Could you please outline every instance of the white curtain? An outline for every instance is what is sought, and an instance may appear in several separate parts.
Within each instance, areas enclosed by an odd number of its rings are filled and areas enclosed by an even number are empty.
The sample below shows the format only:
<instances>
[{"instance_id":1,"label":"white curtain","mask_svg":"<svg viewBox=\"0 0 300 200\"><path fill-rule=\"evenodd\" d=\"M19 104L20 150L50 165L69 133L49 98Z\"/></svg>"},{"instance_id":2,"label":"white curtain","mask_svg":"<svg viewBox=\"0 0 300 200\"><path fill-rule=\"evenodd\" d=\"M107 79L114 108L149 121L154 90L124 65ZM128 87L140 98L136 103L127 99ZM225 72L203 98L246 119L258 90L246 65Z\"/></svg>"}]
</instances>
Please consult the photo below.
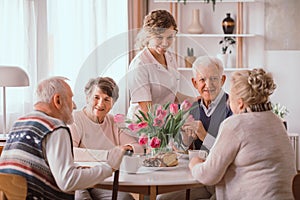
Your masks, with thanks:
<instances>
[{"instance_id":1,"label":"white curtain","mask_svg":"<svg viewBox=\"0 0 300 200\"><path fill-rule=\"evenodd\" d=\"M49 50L49 58L51 63L53 75L61 75L70 78L71 86L74 91L74 98L79 110L85 105L84 87L90 78L94 78L98 76L110 76L121 86L120 99L117 103L114 108L119 111L124 112L125 101L123 97L126 90L122 87L127 67L127 40L128 21L127 14L127 1L111 0L50 0L48 4Z\"/></svg>"},{"instance_id":2,"label":"white curtain","mask_svg":"<svg viewBox=\"0 0 300 200\"><path fill-rule=\"evenodd\" d=\"M121 99L115 107L119 111L124 111L125 100L122 99L126 90L122 87L128 63L127 54L127 32L128 28L127 11L127 1L111 0L0 0L0 65L17 65L24 69L28 74L30 78L30 86L19 88L7 88L7 118L8 122L7 127L9 128L17 117L31 111L34 101L34 91L38 81L50 76L64 76L70 78L70 84L73 90L76 103L78 102L80 109L85 103L85 98L83 92L83 87L89 79L98 76L111 76L121 87L120 95ZM3 113L1 105L0 112L1 118ZM2 104L2 90L0 103ZM2 119L0 125L2 131Z\"/></svg>"},{"instance_id":3,"label":"white curtain","mask_svg":"<svg viewBox=\"0 0 300 200\"><path fill-rule=\"evenodd\" d=\"M26 71L30 78L30 87L20 87L14 88L10 87L6 88L6 98L7 120L7 128L10 128L14 120L25 113L32 110L33 93L32 89L36 81L36 63L35 59L36 49L36 26L34 2L27 0L1 0L0 3L0 65L5 66L18 66ZM3 123L3 111L2 107L3 103L2 99L3 95L1 90L0 94L1 98L0 118L1 118L0 126L2 131Z\"/></svg>"}]
</instances>

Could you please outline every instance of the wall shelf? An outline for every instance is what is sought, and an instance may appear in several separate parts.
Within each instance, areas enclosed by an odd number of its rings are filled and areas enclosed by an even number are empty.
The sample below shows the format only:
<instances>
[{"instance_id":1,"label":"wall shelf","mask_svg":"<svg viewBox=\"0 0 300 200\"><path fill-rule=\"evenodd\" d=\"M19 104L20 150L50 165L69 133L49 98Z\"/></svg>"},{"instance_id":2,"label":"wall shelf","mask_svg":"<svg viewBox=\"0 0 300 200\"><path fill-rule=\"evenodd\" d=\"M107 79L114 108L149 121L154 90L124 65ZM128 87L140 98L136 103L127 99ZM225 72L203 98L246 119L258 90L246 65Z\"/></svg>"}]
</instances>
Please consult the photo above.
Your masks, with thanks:
<instances>
[{"instance_id":1,"label":"wall shelf","mask_svg":"<svg viewBox=\"0 0 300 200\"><path fill-rule=\"evenodd\" d=\"M178 70L181 75L180 86L179 91L191 96L197 94L191 82L192 72L192 68L185 68L185 58L187 54L187 48L193 48L195 57L206 55L211 56L217 56L221 51L220 40L226 37L235 37L236 41L235 46L231 47L232 52L228 58L227 66L223 69L227 77L224 87L225 91L229 91L229 82L232 72L247 69L251 69L255 66L260 66L264 65L264 20L264 0L217 0L215 10L212 9L212 2L208 3L203 0L187 0L185 5L182 0L150 0L150 10L159 9L165 9L169 10L176 20L179 32L177 33L175 42L172 50L177 54ZM192 13L194 9L200 9L200 21L204 29L204 33L200 34L191 34L187 31L191 21ZM234 34L224 34L222 28L221 23L227 13L231 13L236 23Z\"/></svg>"},{"instance_id":2,"label":"wall shelf","mask_svg":"<svg viewBox=\"0 0 300 200\"><path fill-rule=\"evenodd\" d=\"M219 3L234 3L241 2L245 3L250 2L260 2L264 0L218 0L220 1L216 1L216 6ZM185 0L154 0L155 3L184 3L184 1ZM202 0L186 0L185 2L188 3L208 3L203 1L205 0L200 1Z\"/></svg>"},{"instance_id":3,"label":"wall shelf","mask_svg":"<svg viewBox=\"0 0 300 200\"><path fill-rule=\"evenodd\" d=\"M242 70L251 69L249 68L224 68L225 73L226 72L230 72ZM192 68L178 68L178 71L191 71L192 73Z\"/></svg>"},{"instance_id":4,"label":"wall shelf","mask_svg":"<svg viewBox=\"0 0 300 200\"><path fill-rule=\"evenodd\" d=\"M223 37L254 37L257 35L255 34L193 34L183 33L179 33L175 36L180 37L201 37L206 38L210 37L214 38Z\"/></svg>"}]
</instances>

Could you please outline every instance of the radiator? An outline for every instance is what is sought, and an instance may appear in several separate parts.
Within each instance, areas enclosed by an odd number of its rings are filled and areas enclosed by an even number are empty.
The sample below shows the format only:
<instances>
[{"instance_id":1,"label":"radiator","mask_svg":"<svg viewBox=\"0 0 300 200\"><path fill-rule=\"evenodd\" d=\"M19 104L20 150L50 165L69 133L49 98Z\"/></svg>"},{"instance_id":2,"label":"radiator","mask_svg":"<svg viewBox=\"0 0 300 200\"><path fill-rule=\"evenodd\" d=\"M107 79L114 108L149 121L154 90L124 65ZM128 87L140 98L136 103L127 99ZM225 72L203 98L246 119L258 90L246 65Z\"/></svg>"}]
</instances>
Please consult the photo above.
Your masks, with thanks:
<instances>
[{"instance_id":1,"label":"radiator","mask_svg":"<svg viewBox=\"0 0 300 200\"><path fill-rule=\"evenodd\" d=\"M299 134L295 133L290 133L288 134L289 136L290 142L295 152L296 167L299 172L300 170L300 156L299 158L300 154L299 139Z\"/></svg>"}]
</instances>

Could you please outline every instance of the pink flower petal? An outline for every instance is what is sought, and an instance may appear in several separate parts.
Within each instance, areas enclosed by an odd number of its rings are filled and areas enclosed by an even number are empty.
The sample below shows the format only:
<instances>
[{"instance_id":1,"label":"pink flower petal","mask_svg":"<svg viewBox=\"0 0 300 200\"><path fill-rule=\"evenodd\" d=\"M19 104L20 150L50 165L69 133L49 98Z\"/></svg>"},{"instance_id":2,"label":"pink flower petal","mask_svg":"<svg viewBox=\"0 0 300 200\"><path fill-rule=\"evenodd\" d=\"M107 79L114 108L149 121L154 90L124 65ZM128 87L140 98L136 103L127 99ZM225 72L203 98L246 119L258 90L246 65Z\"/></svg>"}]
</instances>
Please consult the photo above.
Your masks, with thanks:
<instances>
[{"instance_id":1,"label":"pink flower petal","mask_svg":"<svg viewBox=\"0 0 300 200\"><path fill-rule=\"evenodd\" d=\"M171 104L170 105L170 113L173 114L173 115L178 113L178 105L173 103Z\"/></svg>"},{"instance_id":2,"label":"pink flower petal","mask_svg":"<svg viewBox=\"0 0 300 200\"><path fill-rule=\"evenodd\" d=\"M140 145L146 145L148 142L148 136L144 134L142 134L139 138L138 142L139 142Z\"/></svg>"},{"instance_id":3,"label":"pink flower petal","mask_svg":"<svg viewBox=\"0 0 300 200\"><path fill-rule=\"evenodd\" d=\"M150 142L151 149L152 148L159 148L161 143L161 140L159 138L155 137L153 137Z\"/></svg>"},{"instance_id":4,"label":"pink flower petal","mask_svg":"<svg viewBox=\"0 0 300 200\"><path fill-rule=\"evenodd\" d=\"M192 107L192 105L188 100L184 100L181 105L181 109L184 111L186 111Z\"/></svg>"},{"instance_id":5,"label":"pink flower petal","mask_svg":"<svg viewBox=\"0 0 300 200\"><path fill-rule=\"evenodd\" d=\"M114 122L119 123L123 123L125 120L125 115L123 114L116 114L114 117Z\"/></svg>"}]
</instances>

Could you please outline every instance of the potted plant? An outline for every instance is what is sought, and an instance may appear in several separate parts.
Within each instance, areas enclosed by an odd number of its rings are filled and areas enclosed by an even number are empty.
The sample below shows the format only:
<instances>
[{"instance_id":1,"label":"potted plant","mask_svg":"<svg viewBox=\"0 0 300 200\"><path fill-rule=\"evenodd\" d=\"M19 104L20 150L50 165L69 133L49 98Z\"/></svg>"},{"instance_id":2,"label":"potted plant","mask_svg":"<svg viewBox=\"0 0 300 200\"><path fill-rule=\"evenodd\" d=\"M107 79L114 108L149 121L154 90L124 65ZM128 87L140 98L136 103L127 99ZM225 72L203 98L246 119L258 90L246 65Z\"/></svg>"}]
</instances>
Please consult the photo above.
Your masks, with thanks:
<instances>
[{"instance_id":1,"label":"potted plant","mask_svg":"<svg viewBox=\"0 0 300 200\"><path fill-rule=\"evenodd\" d=\"M221 50L222 54L226 54L228 52L230 54L232 52L231 49L229 49L230 46L234 46L236 42L234 37L224 37L223 39L219 41L219 43L221 46Z\"/></svg>"},{"instance_id":2,"label":"potted plant","mask_svg":"<svg viewBox=\"0 0 300 200\"><path fill-rule=\"evenodd\" d=\"M218 54L217 56L222 62L224 67L227 67L228 57L228 55L232 53L232 49L231 51L230 47L235 45L236 42L234 37L229 37L227 36L223 38L223 39L219 41L219 43L221 46L221 54Z\"/></svg>"},{"instance_id":3,"label":"potted plant","mask_svg":"<svg viewBox=\"0 0 300 200\"><path fill-rule=\"evenodd\" d=\"M185 58L185 67L187 68L191 68L194 61L195 61L196 57L194 56L194 52L193 48L187 48L187 56Z\"/></svg>"},{"instance_id":4,"label":"potted plant","mask_svg":"<svg viewBox=\"0 0 300 200\"><path fill-rule=\"evenodd\" d=\"M213 7L213 12L215 9L216 0L203 0L204 2L209 3L211 2ZM186 4L186 1L188 0L183 0L183 3ZM178 0L179 3L181 0ZM223 0L219 0L221 1Z\"/></svg>"},{"instance_id":5,"label":"potted plant","mask_svg":"<svg viewBox=\"0 0 300 200\"><path fill-rule=\"evenodd\" d=\"M274 113L280 118L281 118L286 129L287 129L287 123L284 118L289 112L287 108L284 106L279 104L279 103L276 103L272 104L272 109L273 113Z\"/></svg>"}]
</instances>

